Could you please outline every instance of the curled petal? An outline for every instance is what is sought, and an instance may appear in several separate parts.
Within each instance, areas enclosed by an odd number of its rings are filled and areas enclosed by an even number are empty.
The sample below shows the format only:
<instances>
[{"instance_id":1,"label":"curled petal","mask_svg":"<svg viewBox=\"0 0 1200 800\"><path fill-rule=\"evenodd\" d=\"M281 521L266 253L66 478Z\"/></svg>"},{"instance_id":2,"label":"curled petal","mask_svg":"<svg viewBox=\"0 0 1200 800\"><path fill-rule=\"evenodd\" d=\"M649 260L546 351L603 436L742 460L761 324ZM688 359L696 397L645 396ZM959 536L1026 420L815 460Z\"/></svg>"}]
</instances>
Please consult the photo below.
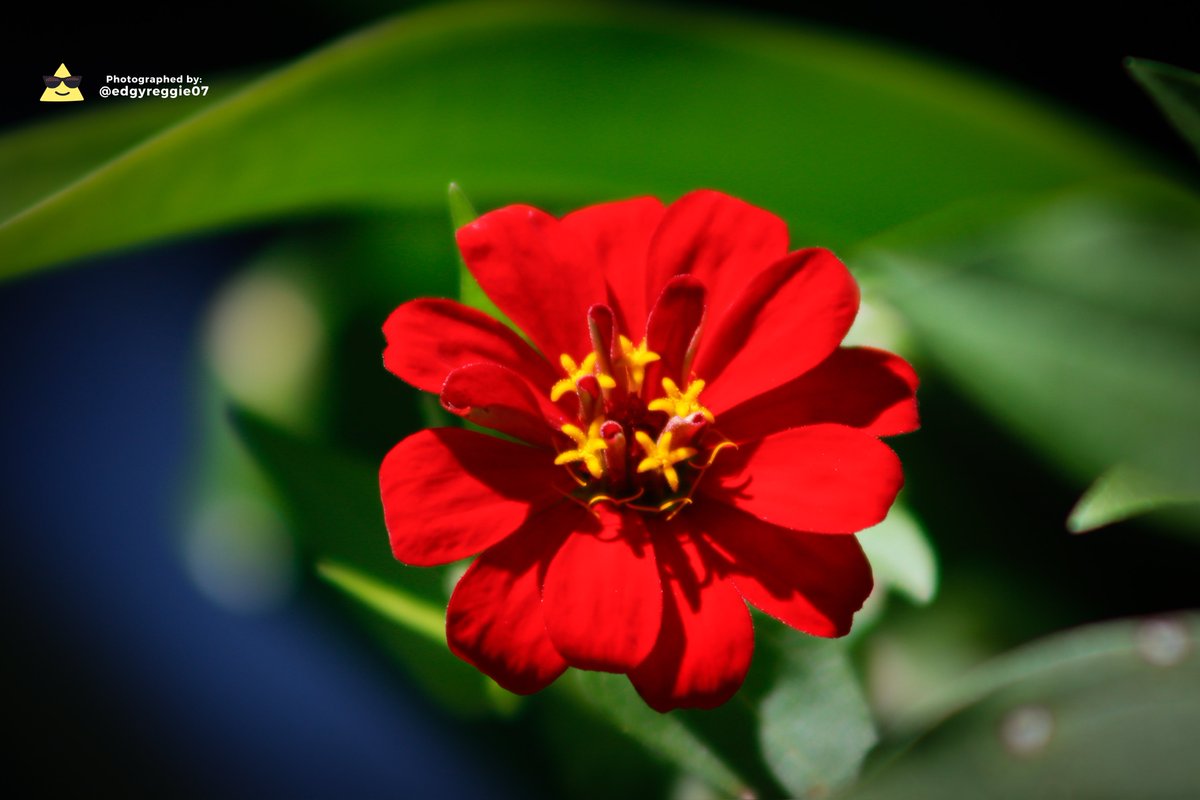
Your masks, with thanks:
<instances>
[{"instance_id":1,"label":"curled petal","mask_svg":"<svg viewBox=\"0 0 1200 800\"><path fill-rule=\"evenodd\" d=\"M547 569L542 597L547 629L556 649L573 667L625 673L645 658L654 644L659 629L662 606L662 588L655 565L654 553L640 516L595 506L599 519L591 519L587 526L574 529Z\"/></svg>"},{"instance_id":2,"label":"curled petal","mask_svg":"<svg viewBox=\"0 0 1200 800\"><path fill-rule=\"evenodd\" d=\"M758 274L703 338L696 361L695 372L710 382L705 404L716 414L781 385L823 362L839 345L853 322L859 303L858 287L846 267L828 250L810 249L794 252Z\"/></svg>"},{"instance_id":3,"label":"curled petal","mask_svg":"<svg viewBox=\"0 0 1200 800\"><path fill-rule=\"evenodd\" d=\"M851 427L833 424L822 424L784 431L720 455L699 489L709 498L742 509L767 522L801 532L826 533L852 533L882 522L903 483L901 464L893 451L873 436Z\"/></svg>"},{"instance_id":4,"label":"curled petal","mask_svg":"<svg viewBox=\"0 0 1200 800\"><path fill-rule=\"evenodd\" d=\"M873 586L871 569L856 537L800 533L768 524L749 514L715 503L688 509L691 516L720 550L731 566L731 580L746 600L763 611L797 629L816 636L837 637L849 633L854 613L860 609Z\"/></svg>"},{"instance_id":5,"label":"curled petal","mask_svg":"<svg viewBox=\"0 0 1200 800\"><path fill-rule=\"evenodd\" d=\"M674 535L666 528L654 538L665 590L661 630L651 654L629 674L633 686L651 707L661 712L679 708L713 708L727 701L741 685L749 668L753 651L753 628L747 606L733 584L704 561L700 550L690 537Z\"/></svg>"},{"instance_id":6,"label":"curled petal","mask_svg":"<svg viewBox=\"0 0 1200 800\"><path fill-rule=\"evenodd\" d=\"M785 429L821 423L837 423L861 429L876 436L887 436L911 432L919 426L916 398L917 377L910 364L893 354L869 348L840 348L818 366L790 382L740 404L721 415L721 434L738 443L748 442Z\"/></svg>"},{"instance_id":7,"label":"curled petal","mask_svg":"<svg viewBox=\"0 0 1200 800\"><path fill-rule=\"evenodd\" d=\"M574 519L587 513L573 503L562 503L532 517L512 536L487 550L475 560L454 589L447 611L447 640L453 652L491 677L509 691L525 695L540 690L555 680L568 665L554 648L547 633L541 607L540 584L541 574L566 534L576 524Z\"/></svg>"},{"instance_id":8,"label":"curled petal","mask_svg":"<svg viewBox=\"0 0 1200 800\"><path fill-rule=\"evenodd\" d=\"M440 392L447 377L455 369L470 363L490 362L509 368L526 379L537 393L545 393L558 377L550 364L512 330L485 314L451 300L426 298L411 301L400 306L390 315L383 328L387 343L384 353L384 366L403 380L424 391Z\"/></svg>"},{"instance_id":9,"label":"curled petal","mask_svg":"<svg viewBox=\"0 0 1200 800\"><path fill-rule=\"evenodd\" d=\"M441 394L441 403L447 410L476 424L496 430L532 444L548 448L553 448L552 432L559 429L567 419L558 408L542 396L534 395L524 380L510 369L495 364L481 363L466 365L455 370L447 378Z\"/></svg>"},{"instance_id":10,"label":"curled petal","mask_svg":"<svg viewBox=\"0 0 1200 800\"><path fill-rule=\"evenodd\" d=\"M468 430L446 428L421 431L403 440L386 455L379 474L385 520L394 556L403 563L420 566L444 564L476 554L507 537L533 514L561 501L573 487L563 469L554 466L547 451L524 446Z\"/></svg>"},{"instance_id":11,"label":"curled petal","mask_svg":"<svg viewBox=\"0 0 1200 800\"><path fill-rule=\"evenodd\" d=\"M774 214L718 191L698 190L685 195L668 207L651 244L647 268L647 301L652 305L668 280L675 275L690 274L700 280L708 289L708 304L714 320L718 319L754 276L788 253L788 234L786 224Z\"/></svg>"},{"instance_id":12,"label":"curled petal","mask_svg":"<svg viewBox=\"0 0 1200 800\"><path fill-rule=\"evenodd\" d=\"M647 322L647 349L659 355L660 359L647 367L646 380L652 391L656 391L663 376L685 386L689 377L687 372L705 313L705 286L692 276L680 276L671 279L658 298Z\"/></svg>"},{"instance_id":13,"label":"curled petal","mask_svg":"<svg viewBox=\"0 0 1200 800\"><path fill-rule=\"evenodd\" d=\"M591 355L595 357L597 372L595 376L601 388L607 390L613 389L617 385L614 379L615 372L614 365L615 359L620 353L615 315L611 308L602 304L595 304L588 309L587 321L592 347Z\"/></svg>"},{"instance_id":14,"label":"curled petal","mask_svg":"<svg viewBox=\"0 0 1200 800\"><path fill-rule=\"evenodd\" d=\"M589 307L606 296L604 276L587 263L576 235L552 216L530 206L512 205L487 213L457 231L457 240L465 262L483 290L511 320L525 332L546 357L553 359L564 353L575 354L587 352L589 348L586 314Z\"/></svg>"}]
</instances>

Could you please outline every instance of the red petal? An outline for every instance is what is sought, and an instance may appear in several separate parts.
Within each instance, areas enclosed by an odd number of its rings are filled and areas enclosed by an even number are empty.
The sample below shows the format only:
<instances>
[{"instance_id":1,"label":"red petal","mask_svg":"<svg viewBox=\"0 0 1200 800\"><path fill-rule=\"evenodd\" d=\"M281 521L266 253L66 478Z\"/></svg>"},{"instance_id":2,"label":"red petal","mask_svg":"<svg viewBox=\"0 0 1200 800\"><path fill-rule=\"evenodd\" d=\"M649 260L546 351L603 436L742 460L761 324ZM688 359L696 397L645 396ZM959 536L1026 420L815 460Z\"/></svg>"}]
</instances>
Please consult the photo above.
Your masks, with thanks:
<instances>
[{"instance_id":1,"label":"red petal","mask_svg":"<svg viewBox=\"0 0 1200 800\"><path fill-rule=\"evenodd\" d=\"M403 380L425 391L440 392L449 372L468 363L491 362L510 368L527 379L535 389L547 393L558 377L553 367L513 331L487 315L451 300L426 298L404 303L393 312L383 326L387 344L384 354L384 366Z\"/></svg>"},{"instance_id":2,"label":"red petal","mask_svg":"<svg viewBox=\"0 0 1200 800\"><path fill-rule=\"evenodd\" d=\"M689 375L683 374L691 347L705 315L705 286L691 276L678 276L669 281L659 297L650 315L647 325L647 348L661 357L659 362L651 362L646 371L646 385L655 397L660 394L659 387L662 376L668 376L681 387L686 387Z\"/></svg>"},{"instance_id":3,"label":"red petal","mask_svg":"<svg viewBox=\"0 0 1200 800\"><path fill-rule=\"evenodd\" d=\"M786 224L774 214L717 191L700 190L685 195L668 208L650 246L646 291L648 302L652 304L667 281L674 275L691 274L703 282L708 290L708 304L714 320L720 317L725 309L756 274L787 254L788 236Z\"/></svg>"},{"instance_id":4,"label":"red petal","mask_svg":"<svg viewBox=\"0 0 1200 800\"><path fill-rule=\"evenodd\" d=\"M765 523L753 516L717 503L706 503L687 510L732 564L732 581L747 601L790 626L815 636L836 637L849 633L854 612L860 609L874 585L870 565L855 537L799 533Z\"/></svg>"},{"instance_id":5,"label":"red petal","mask_svg":"<svg viewBox=\"0 0 1200 800\"><path fill-rule=\"evenodd\" d=\"M882 522L903 483L901 464L892 450L873 436L851 427L833 424L821 424L784 431L720 455L698 489L714 499L751 513L767 522L797 531L820 533L852 533Z\"/></svg>"},{"instance_id":6,"label":"red petal","mask_svg":"<svg viewBox=\"0 0 1200 800\"><path fill-rule=\"evenodd\" d=\"M491 677L509 691L526 694L540 690L555 680L568 666L554 648L547 633L541 607L540 573L578 517L586 512L574 503L562 503L528 520L522 528L506 540L488 549L471 566L454 589L447 611L447 640L453 652Z\"/></svg>"},{"instance_id":7,"label":"red petal","mask_svg":"<svg viewBox=\"0 0 1200 800\"><path fill-rule=\"evenodd\" d=\"M652 648L659 630L662 606L662 587L655 565L654 553L640 516L596 507L601 519L571 534L551 563L545 579L542 597L547 629L556 648L573 667L624 673L642 661Z\"/></svg>"},{"instance_id":8,"label":"red petal","mask_svg":"<svg viewBox=\"0 0 1200 800\"><path fill-rule=\"evenodd\" d=\"M838 346L853 322L860 301L857 286L846 267L828 250L810 249L794 252L757 275L719 321L705 333L695 367L696 375L710 382L702 401L716 413L788 382L825 360Z\"/></svg>"},{"instance_id":9,"label":"red petal","mask_svg":"<svg viewBox=\"0 0 1200 800\"><path fill-rule=\"evenodd\" d=\"M911 366L899 357L883 351L866 348L841 348L816 367L798 378L722 413L718 426L723 435L738 443L748 442L785 429L820 423L837 423L861 429L876 436L887 436L914 431L919 425L916 398L917 378Z\"/></svg>"},{"instance_id":10,"label":"red petal","mask_svg":"<svg viewBox=\"0 0 1200 800\"><path fill-rule=\"evenodd\" d=\"M650 241L662 217L664 207L657 198L643 197L628 200L596 205L575 211L563 218L562 225L576 236L581 248L580 255L606 278L609 302L617 316L622 331L636 342L641 340L647 313L645 291L647 254Z\"/></svg>"},{"instance_id":11,"label":"red petal","mask_svg":"<svg viewBox=\"0 0 1200 800\"><path fill-rule=\"evenodd\" d=\"M695 544L686 537L659 536L656 530L656 548L664 583L671 590L665 593L661 632L649 657L628 674L638 692L653 709L664 712L677 708L712 708L726 702L741 686L751 661L753 650L753 629L749 612L741 596L730 581L705 564Z\"/></svg>"},{"instance_id":12,"label":"red petal","mask_svg":"<svg viewBox=\"0 0 1200 800\"><path fill-rule=\"evenodd\" d=\"M466 264L485 292L510 319L526 333L543 354L555 362L563 352L578 360L590 349L586 313L591 304L605 302L607 298L604 276L596 269L574 233L561 225L554 217L529 206L513 205L488 213L458 230L457 240Z\"/></svg>"},{"instance_id":13,"label":"red petal","mask_svg":"<svg viewBox=\"0 0 1200 800\"><path fill-rule=\"evenodd\" d=\"M553 454L471 431L447 428L420 431L400 442L385 457L379 473L385 519L394 556L403 563L418 566L439 565L474 555L510 535L531 515L560 501L573 487L565 470L553 465Z\"/></svg>"},{"instance_id":14,"label":"red petal","mask_svg":"<svg viewBox=\"0 0 1200 800\"><path fill-rule=\"evenodd\" d=\"M553 448L552 432L560 429L566 420L561 411L547 399L533 395L524 379L508 368L488 363L466 365L455 370L447 378L441 394L441 403L447 410L476 424L497 430L532 444Z\"/></svg>"}]
</instances>

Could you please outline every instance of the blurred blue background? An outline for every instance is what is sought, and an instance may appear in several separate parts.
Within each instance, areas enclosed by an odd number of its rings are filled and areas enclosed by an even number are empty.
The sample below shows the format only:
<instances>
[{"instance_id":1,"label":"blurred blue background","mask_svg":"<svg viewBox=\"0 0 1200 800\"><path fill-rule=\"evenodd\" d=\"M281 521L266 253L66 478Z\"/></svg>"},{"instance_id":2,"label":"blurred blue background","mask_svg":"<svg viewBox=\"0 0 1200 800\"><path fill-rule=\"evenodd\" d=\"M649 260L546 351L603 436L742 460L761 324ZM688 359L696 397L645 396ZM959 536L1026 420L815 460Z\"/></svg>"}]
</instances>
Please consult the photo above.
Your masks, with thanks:
<instances>
[{"instance_id":1,"label":"blurred blue background","mask_svg":"<svg viewBox=\"0 0 1200 800\"><path fill-rule=\"evenodd\" d=\"M199 329L214 290L257 239L236 237L216 243L166 248L27 280L0 291L0 337L6 346L0 502L6 529L0 540L0 599L8 620L3 665L10 747L4 784L41 796L63 791L116 791L120 796L529 797L529 783L476 742L457 737L442 711L395 678L382 660L308 595L267 613L240 615L215 605L189 581L181 556L180 503L198 444Z\"/></svg>"}]
</instances>

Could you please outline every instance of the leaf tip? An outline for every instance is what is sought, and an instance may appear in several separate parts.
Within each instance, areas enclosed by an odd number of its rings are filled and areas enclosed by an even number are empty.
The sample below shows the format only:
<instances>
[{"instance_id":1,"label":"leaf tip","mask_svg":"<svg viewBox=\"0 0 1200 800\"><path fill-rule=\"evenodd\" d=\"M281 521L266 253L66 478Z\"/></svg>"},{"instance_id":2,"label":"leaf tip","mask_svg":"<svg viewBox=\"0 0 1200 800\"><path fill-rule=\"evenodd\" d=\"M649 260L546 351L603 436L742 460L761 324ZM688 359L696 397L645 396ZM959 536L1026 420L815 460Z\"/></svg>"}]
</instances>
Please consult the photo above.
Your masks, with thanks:
<instances>
[{"instance_id":1,"label":"leaf tip","mask_svg":"<svg viewBox=\"0 0 1200 800\"><path fill-rule=\"evenodd\" d=\"M478 213L460 186L455 180L448 183L447 198L452 223L455 231L473 221L478 217Z\"/></svg>"}]
</instances>

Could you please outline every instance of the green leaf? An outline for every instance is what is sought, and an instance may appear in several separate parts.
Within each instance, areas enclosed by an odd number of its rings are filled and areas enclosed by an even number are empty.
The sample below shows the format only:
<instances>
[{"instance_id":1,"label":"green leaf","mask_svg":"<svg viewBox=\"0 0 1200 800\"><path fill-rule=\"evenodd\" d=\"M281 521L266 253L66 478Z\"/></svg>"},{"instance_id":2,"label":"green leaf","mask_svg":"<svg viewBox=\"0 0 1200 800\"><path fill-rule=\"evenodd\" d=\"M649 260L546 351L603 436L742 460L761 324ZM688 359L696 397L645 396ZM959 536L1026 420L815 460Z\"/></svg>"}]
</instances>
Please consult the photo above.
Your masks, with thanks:
<instances>
[{"instance_id":1,"label":"green leaf","mask_svg":"<svg viewBox=\"0 0 1200 800\"><path fill-rule=\"evenodd\" d=\"M5 189L0 195L0 221L5 221L97 170L171 125L195 113L197 105L183 102L131 102L99 106L86 103L87 109L70 109L66 119L59 119L57 114L8 133L0 141L0 171ZM240 87L241 81L227 81L213 87L214 92L230 93Z\"/></svg>"},{"instance_id":2,"label":"green leaf","mask_svg":"<svg viewBox=\"0 0 1200 800\"><path fill-rule=\"evenodd\" d=\"M904 743L845 796L857 800L921 797L933 800L979 796L1034 798L1085 797L1187 797L1196 791L1194 743L1200 735L1200 661L1195 654L1200 618L1193 614L1165 618L1119 621L1074 631L1029 645L975 671L914 712L900 734Z\"/></svg>"},{"instance_id":3,"label":"green leaf","mask_svg":"<svg viewBox=\"0 0 1200 800\"><path fill-rule=\"evenodd\" d=\"M606 673L571 670L560 681L566 683L573 695L651 752L700 778L714 788L731 797L742 796L747 790L747 782L703 739L690 729L678 714L661 714L651 709L637 694L625 676Z\"/></svg>"},{"instance_id":4,"label":"green leaf","mask_svg":"<svg viewBox=\"0 0 1200 800\"><path fill-rule=\"evenodd\" d=\"M529 200L562 208L582 202L650 192L670 198L701 185L721 188L771 208L792 222L797 242L840 247L905 220L983 191L1045 189L1086 177L1146 165L1081 126L997 87L901 55L842 39L726 16L588 4L478 2L425 8L357 33L267 75L101 165L80 165L69 177L52 165L36 175L12 172L15 133L0 141L10 171L0 175L0 184L10 188L17 173L21 198L40 198L0 221L0 276L184 234L338 210L438 208L448 177L455 176L487 205ZM87 138L87 127L64 122L54 136ZM387 75L387 80L363 81L363 75Z\"/></svg>"},{"instance_id":5,"label":"green leaf","mask_svg":"<svg viewBox=\"0 0 1200 800\"><path fill-rule=\"evenodd\" d=\"M824 640L812 640L793 635L784 638L784 653L778 680L762 701L759 712L761 718L760 737L764 757L778 779L796 797L822 797L854 780L867 753L877 740L869 709L843 646Z\"/></svg>"},{"instance_id":6,"label":"green leaf","mask_svg":"<svg viewBox=\"0 0 1200 800\"><path fill-rule=\"evenodd\" d=\"M474 221L479 215L461 188L457 183L451 182L448 189L448 202L452 225L455 231L464 226Z\"/></svg>"},{"instance_id":7,"label":"green leaf","mask_svg":"<svg viewBox=\"0 0 1200 800\"><path fill-rule=\"evenodd\" d=\"M871 564L877 583L898 590L918 604L926 604L934 598L937 586L937 567L935 554L923 530L908 510L896 503L882 523L859 533L857 537Z\"/></svg>"},{"instance_id":8,"label":"green leaf","mask_svg":"<svg viewBox=\"0 0 1200 800\"><path fill-rule=\"evenodd\" d=\"M403 566L392 559L381 514L376 467L287 433L245 411L235 410L232 417L238 434L279 493L297 536L302 552L331 583L371 611L364 620L378 639L406 668L411 677L447 707L466 715L497 709L485 677L450 652L444 640L444 609L447 597L444 569L420 569Z\"/></svg>"},{"instance_id":9,"label":"green leaf","mask_svg":"<svg viewBox=\"0 0 1200 800\"><path fill-rule=\"evenodd\" d=\"M501 318L499 310L486 295L467 267L460 253L458 276L458 298L463 304L489 314L495 318ZM474 221L479 215L460 187L454 182L449 184L448 203L452 225L455 232L462 227ZM505 321L512 328L511 322Z\"/></svg>"},{"instance_id":10,"label":"green leaf","mask_svg":"<svg viewBox=\"0 0 1200 800\"><path fill-rule=\"evenodd\" d=\"M454 656L446 645L443 607L429 602L400 586L373 578L357 570L328 561L318 561L318 574L370 613L361 620L375 640L394 656L417 683L448 709L464 715L476 715L492 711L506 717L513 712L513 698L470 665Z\"/></svg>"},{"instance_id":11,"label":"green leaf","mask_svg":"<svg viewBox=\"0 0 1200 800\"><path fill-rule=\"evenodd\" d=\"M868 708L842 644L803 636L763 616L757 623L755 660L742 688L732 700L714 711L687 710L660 714L649 708L623 676L571 670L559 681L573 696L650 752L712 788L721 796L779 796L785 789L791 794L826 791L851 779L875 738Z\"/></svg>"},{"instance_id":12,"label":"green leaf","mask_svg":"<svg viewBox=\"0 0 1200 800\"><path fill-rule=\"evenodd\" d=\"M1126 66L1130 73L1151 96L1163 112L1195 150L1200 154L1200 75L1177 67L1142 59L1127 59Z\"/></svg>"},{"instance_id":13,"label":"green leaf","mask_svg":"<svg viewBox=\"0 0 1200 800\"><path fill-rule=\"evenodd\" d=\"M1115 466L1100 476L1084 494L1071 512L1067 524L1072 532L1079 533L1092 530L1142 514L1166 507L1200 503L1200 485L1185 486L1176 478L1168 479L1125 464Z\"/></svg>"},{"instance_id":14,"label":"green leaf","mask_svg":"<svg viewBox=\"0 0 1200 800\"><path fill-rule=\"evenodd\" d=\"M439 644L445 644L445 616L443 608L404 591L396 586L387 584L332 561L322 560L317 562L317 571L323 578L368 607L397 623Z\"/></svg>"},{"instance_id":15,"label":"green leaf","mask_svg":"<svg viewBox=\"0 0 1200 800\"><path fill-rule=\"evenodd\" d=\"M445 603L445 595L439 570L404 567L394 560L390 551L379 498L377 467L327 447L301 439L244 410L234 409L230 415L242 441L276 488L299 536L302 553L311 561L327 560L383 580L400 583L426 601Z\"/></svg>"},{"instance_id":16,"label":"green leaf","mask_svg":"<svg viewBox=\"0 0 1200 800\"><path fill-rule=\"evenodd\" d=\"M563 788L557 795L582 800L610 800L616 797L665 797L669 778L680 770L673 761L643 746L641 742L620 730L613 718L583 696L573 674L569 671L546 691L532 698L529 707L538 722L534 741L522 741L522 748L535 748L547 777L556 777ZM710 784L697 778L706 789ZM728 792L720 791L719 796L727 796Z\"/></svg>"},{"instance_id":17,"label":"green leaf","mask_svg":"<svg viewBox=\"0 0 1200 800\"><path fill-rule=\"evenodd\" d=\"M1194 486L1200 466L1200 329L1200 272L1200 202L1191 194L1163 182L1133 180L1095 185L1038 199L1011 200L955 210L875 239L850 260L873 274L876 287L906 317L918 346L975 400L1078 478L1089 480L1115 463L1127 463L1155 474L1177 475Z\"/></svg>"},{"instance_id":18,"label":"green leaf","mask_svg":"<svg viewBox=\"0 0 1200 800\"><path fill-rule=\"evenodd\" d=\"M458 276L459 285L458 292L458 300L463 304L483 312L506 325L524 337L524 333L511 322L499 309L484 292L482 288L468 269L460 253ZM475 220L478 214L458 184L451 182L448 195L451 221L455 231Z\"/></svg>"}]
</instances>

